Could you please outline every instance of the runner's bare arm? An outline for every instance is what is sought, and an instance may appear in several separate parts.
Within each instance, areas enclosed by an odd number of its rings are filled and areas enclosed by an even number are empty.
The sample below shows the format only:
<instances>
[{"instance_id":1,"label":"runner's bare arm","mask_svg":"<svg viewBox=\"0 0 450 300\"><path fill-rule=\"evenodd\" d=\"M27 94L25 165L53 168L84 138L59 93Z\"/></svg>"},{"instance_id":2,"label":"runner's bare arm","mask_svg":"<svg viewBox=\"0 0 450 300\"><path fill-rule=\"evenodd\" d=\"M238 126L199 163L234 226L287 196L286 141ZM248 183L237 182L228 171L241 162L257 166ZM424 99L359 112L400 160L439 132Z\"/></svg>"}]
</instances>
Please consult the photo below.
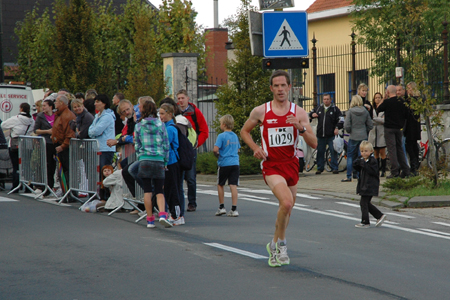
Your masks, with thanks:
<instances>
[{"instance_id":1,"label":"runner's bare arm","mask_svg":"<svg viewBox=\"0 0 450 300\"><path fill-rule=\"evenodd\" d=\"M254 127L258 125L258 123L263 121L264 113L264 105L260 105L252 110L250 114L249 119L247 120L242 128L240 133L243 140L254 152L254 157L262 160L266 160L266 154L261 147L256 144L253 140L250 133Z\"/></svg>"},{"instance_id":2,"label":"runner's bare arm","mask_svg":"<svg viewBox=\"0 0 450 300\"><path fill-rule=\"evenodd\" d=\"M293 124L295 128L296 128L301 131L303 131L303 127L307 128L306 129L306 132L302 134L303 137L305 141L311 148L315 149L317 146L317 139L310 125L308 114L301 108L297 106L296 109L296 116L292 115L289 115L286 120L287 120L287 123Z\"/></svg>"}]
</instances>

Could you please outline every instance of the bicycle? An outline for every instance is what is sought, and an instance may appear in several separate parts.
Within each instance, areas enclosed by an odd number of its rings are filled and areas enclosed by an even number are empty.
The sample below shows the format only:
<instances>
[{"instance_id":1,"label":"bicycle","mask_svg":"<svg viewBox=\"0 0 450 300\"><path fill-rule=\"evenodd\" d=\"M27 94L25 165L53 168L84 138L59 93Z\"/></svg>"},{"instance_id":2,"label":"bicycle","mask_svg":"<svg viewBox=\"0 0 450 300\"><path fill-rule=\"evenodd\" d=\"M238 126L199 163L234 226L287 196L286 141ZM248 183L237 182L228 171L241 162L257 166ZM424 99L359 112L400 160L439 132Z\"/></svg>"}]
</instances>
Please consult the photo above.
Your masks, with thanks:
<instances>
[{"instance_id":1,"label":"bicycle","mask_svg":"<svg viewBox=\"0 0 450 300\"><path fill-rule=\"evenodd\" d=\"M436 135L433 135L433 141L435 148L436 161L438 165L439 170L444 167L447 171L450 171L450 138L447 138L441 141L435 139ZM424 143L420 141L419 160L419 164L426 160L427 167L432 168L432 163L431 159L429 155L429 139Z\"/></svg>"}]
</instances>

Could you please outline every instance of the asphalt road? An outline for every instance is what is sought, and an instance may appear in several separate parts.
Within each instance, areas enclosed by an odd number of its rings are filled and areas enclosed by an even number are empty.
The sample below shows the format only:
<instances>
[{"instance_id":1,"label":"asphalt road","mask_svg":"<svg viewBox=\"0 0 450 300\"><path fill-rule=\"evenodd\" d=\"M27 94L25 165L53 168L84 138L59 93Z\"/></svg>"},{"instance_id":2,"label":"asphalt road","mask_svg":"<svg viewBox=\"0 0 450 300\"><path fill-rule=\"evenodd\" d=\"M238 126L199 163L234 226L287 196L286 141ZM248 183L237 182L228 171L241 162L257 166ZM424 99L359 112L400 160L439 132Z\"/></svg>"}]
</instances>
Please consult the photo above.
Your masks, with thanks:
<instances>
[{"instance_id":1,"label":"asphalt road","mask_svg":"<svg viewBox=\"0 0 450 300\"><path fill-rule=\"evenodd\" d=\"M215 186L198 185L198 211L186 214L186 225L167 229L160 227L147 229L144 221L137 224L129 213L105 214L82 213L77 209L78 205L60 206L37 201L23 196L9 196L0 192L0 299L208 299L379 299L447 299L449 292L450 222L411 211L399 212L382 210L387 214L389 222L379 228L358 229L353 226L361 220L358 202L304 195L299 195L287 233L291 265L271 269L267 264L267 254L265 247L273 234L277 203L268 190L239 189L238 218L213 216L218 206ZM225 197L226 209L230 208L231 198Z\"/></svg>"}]
</instances>

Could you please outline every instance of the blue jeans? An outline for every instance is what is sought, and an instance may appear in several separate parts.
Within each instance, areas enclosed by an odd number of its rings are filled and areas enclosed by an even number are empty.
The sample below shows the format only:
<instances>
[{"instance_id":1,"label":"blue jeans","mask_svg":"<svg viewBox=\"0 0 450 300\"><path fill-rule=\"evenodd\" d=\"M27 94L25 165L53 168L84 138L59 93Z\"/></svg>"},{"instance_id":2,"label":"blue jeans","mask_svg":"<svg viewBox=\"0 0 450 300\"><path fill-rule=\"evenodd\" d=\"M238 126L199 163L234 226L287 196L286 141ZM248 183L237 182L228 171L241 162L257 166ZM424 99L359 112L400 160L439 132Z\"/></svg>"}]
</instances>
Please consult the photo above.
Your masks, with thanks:
<instances>
[{"instance_id":1,"label":"blue jeans","mask_svg":"<svg viewBox=\"0 0 450 300\"><path fill-rule=\"evenodd\" d=\"M100 169L100 173L101 173L103 166L108 165L112 165L113 160L115 152L101 152L100 158L99 161ZM100 178L102 178L102 174L100 174Z\"/></svg>"},{"instance_id":2,"label":"blue jeans","mask_svg":"<svg viewBox=\"0 0 450 300\"><path fill-rule=\"evenodd\" d=\"M353 160L355 160L359 155L360 157L360 151L359 147L362 141L357 141L350 139L349 139L347 147L347 178L352 178L352 166Z\"/></svg>"},{"instance_id":3,"label":"blue jeans","mask_svg":"<svg viewBox=\"0 0 450 300\"><path fill-rule=\"evenodd\" d=\"M197 207L196 198L196 164L197 154L196 152L194 159L193 165L191 169L191 170L183 172L182 179L183 177L185 181L186 179L188 190L188 205L193 205L191 206Z\"/></svg>"},{"instance_id":4,"label":"blue jeans","mask_svg":"<svg viewBox=\"0 0 450 300\"><path fill-rule=\"evenodd\" d=\"M334 136L330 137L318 137L317 156L317 170L320 171L324 171L325 162L326 156L325 158L326 146L327 145L330 150L331 154L331 167L332 171L338 170L337 159L337 154L335 150L334 149L333 144Z\"/></svg>"}]
</instances>

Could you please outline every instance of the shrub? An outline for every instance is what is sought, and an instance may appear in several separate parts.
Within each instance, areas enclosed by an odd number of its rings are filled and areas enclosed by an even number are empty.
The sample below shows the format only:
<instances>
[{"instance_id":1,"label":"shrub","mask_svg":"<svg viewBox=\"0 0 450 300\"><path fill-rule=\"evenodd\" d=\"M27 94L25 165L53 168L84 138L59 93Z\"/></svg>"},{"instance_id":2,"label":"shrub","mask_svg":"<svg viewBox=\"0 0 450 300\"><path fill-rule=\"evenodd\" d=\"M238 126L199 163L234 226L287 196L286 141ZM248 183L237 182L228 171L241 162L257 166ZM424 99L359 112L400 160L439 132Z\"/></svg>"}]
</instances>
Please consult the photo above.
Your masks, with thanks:
<instances>
[{"instance_id":1,"label":"shrub","mask_svg":"<svg viewBox=\"0 0 450 300\"><path fill-rule=\"evenodd\" d=\"M202 153L198 154L196 168L197 166L197 173L206 174L217 174L217 158L215 157L213 152ZM261 174L260 161L251 155L246 154L242 153L239 155L240 163L240 174L242 175Z\"/></svg>"},{"instance_id":2,"label":"shrub","mask_svg":"<svg viewBox=\"0 0 450 300\"><path fill-rule=\"evenodd\" d=\"M414 176L416 177L404 178L399 178L401 177L393 178L388 180L384 183L382 185L384 188L392 191L397 190L410 190L417 187L422 186L429 186L433 183L425 178L424 178L420 176Z\"/></svg>"}]
</instances>

